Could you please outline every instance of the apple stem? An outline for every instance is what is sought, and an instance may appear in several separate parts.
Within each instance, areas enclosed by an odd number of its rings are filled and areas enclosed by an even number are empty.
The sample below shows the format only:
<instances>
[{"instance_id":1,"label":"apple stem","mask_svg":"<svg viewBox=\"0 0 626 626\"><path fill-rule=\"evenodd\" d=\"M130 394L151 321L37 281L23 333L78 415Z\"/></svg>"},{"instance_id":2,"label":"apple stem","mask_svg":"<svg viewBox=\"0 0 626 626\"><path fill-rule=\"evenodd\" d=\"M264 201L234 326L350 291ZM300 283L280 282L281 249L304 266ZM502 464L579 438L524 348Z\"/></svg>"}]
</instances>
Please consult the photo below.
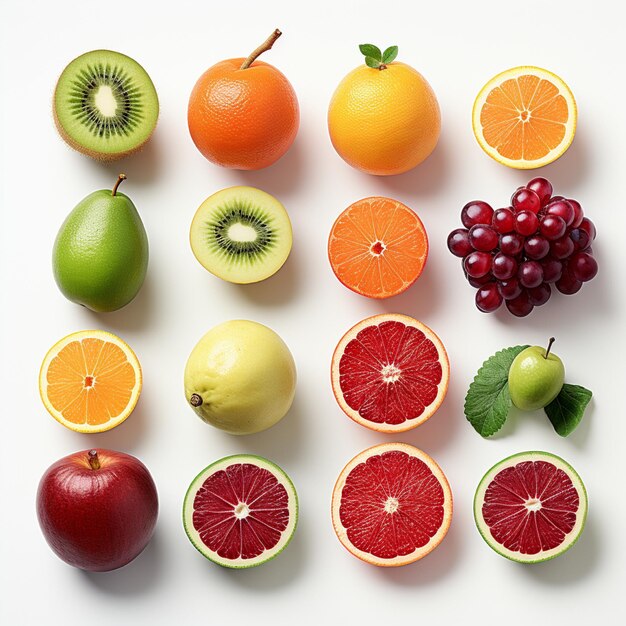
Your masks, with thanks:
<instances>
[{"instance_id":1,"label":"apple stem","mask_svg":"<svg viewBox=\"0 0 626 626\"><path fill-rule=\"evenodd\" d=\"M124 180L127 178L125 174L121 173L118 177L118 179L114 186L112 190L112 196L116 196L116 193L119 186L122 182Z\"/></svg>"},{"instance_id":2,"label":"apple stem","mask_svg":"<svg viewBox=\"0 0 626 626\"><path fill-rule=\"evenodd\" d=\"M194 407L198 407L202 405L203 403L202 397L198 394L195 393L191 395L190 400L190 404Z\"/></svg>"},{"instance_id":3,"label":"apple stem","mask_svg":"<svg viewBox=\"0 0 626 626\"><path fill-rule=\"evenodd\" d=\"M93 449L88 452L88 459L90 466L93 470L97 470L101 468L100 462L97 451Z\"/></svg>"},{"instance_id":4,"label":"apple stem","mask_svg":"<svg viewBox=\"0 0 626 626\"><path fill-rule=\"evenodd\" d=\"M263 53L271 49L276 40L283 34L279 29L275 29L272 34L268 37L266 41L258 47L247 57L243 63L240 68L242 70L246 69Z\"/></svg>"},{"instance_id":5,"label":"apple stem","mask_svg":"<svg viewBox=\"0 0 626 626\"><path fill-rule=\"evenodd\" d=\"M549 343L548 345L545 353L544 358L547 359L550 352L552 346L555 340L554 336L549 339Z\"/></svg>"}]
</instances>

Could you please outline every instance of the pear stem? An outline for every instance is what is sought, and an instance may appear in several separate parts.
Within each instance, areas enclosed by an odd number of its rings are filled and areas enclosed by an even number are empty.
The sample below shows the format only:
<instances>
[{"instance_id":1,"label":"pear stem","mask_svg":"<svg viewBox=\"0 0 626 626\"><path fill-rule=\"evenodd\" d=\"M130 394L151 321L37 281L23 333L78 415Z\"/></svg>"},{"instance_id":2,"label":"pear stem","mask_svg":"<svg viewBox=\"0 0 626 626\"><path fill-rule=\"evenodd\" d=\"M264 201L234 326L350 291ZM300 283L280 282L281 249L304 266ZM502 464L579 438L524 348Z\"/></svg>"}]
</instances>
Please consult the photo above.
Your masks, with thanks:
<instances>
[{"instance_id":1,"label":"pear stem","mask_svg":"<svg viewBox=\"0 0 626 626\"><path fill-rule=\"evenodd\" d=\"M97 451L93 449L88 452L88 459L91 469L96 470L100 469L101 466Z\"/></svg>"},{"instance_id":2,"label":"pear stem","mask_svg":"<svg viewBox=\"0 0 626 626\"><path fill-rule=\"evenodd\" d=\"M114 186L112 190L112 196L116 196L116 193L119 186L127 177L124 173L121 173L118 177L118 179Z\"/></svg>"},{"instance_id":3,"label":"pear stem","mask_svg":"<svg viewBox=\"0 0 626 626\"><path fill-rule=\"evenodd\" d=\"M547 359L550 352L552 346L555 340L554 336L549 339L549 343L548 345L545 353L544 358Z\"/></svg>"},{"instance_id":4,"label":"pear stem","mask_svg":"<svg viewBox=\"0 0 626 626\"><path fill-rule=\"evenodd\" d=\"M246 69L263 53L271 49L276 40L283 34L279 29L275 29L272 34L268 37L266 41L258 47L247 57L243 63L240 68L242 70Z\"/></svg>"},{"instance_id":5,"label":"pear stem","mask_svg":"<svg viewBox=\"0 0 626 626\"><path fill-rule=\"evenodd\" d=\"M192 394L189 401L192 406L194 407L198 407L202 405L203 403L202 397L198 394L193 393L195 394Z\"/></svg>"}]
</instances>

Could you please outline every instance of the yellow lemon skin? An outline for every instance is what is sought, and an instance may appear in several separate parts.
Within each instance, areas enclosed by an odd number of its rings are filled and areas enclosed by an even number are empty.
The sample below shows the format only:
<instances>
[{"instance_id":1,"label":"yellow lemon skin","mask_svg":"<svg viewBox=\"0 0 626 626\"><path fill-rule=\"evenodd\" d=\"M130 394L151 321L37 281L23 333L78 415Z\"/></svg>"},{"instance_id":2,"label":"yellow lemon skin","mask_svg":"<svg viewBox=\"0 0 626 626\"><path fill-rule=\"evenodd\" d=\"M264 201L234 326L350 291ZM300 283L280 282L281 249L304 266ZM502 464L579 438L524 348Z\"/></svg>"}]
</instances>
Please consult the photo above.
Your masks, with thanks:
<instances>
[{"instance_id":1,"label":"yellow lemon skin","mask_svg":"<svg viewBox=\"0 0 626 626\"><path fill-rule=\"evenodd\" d=\"M202 420L226 432L239 435L260 432L272 426L282 419L288 411L294 398L296 382L296 370L293 356L284 341L271 329L259 323L245 320L233 320L221 324L208 331L195 346L187 361L184 377L185 396L188 402Z\"/></svg>"},{"instance_id":2,"label":"yellow lemon skin","mask_svg":"<svg viewBox=\"0 0 626 626\"><path fill-rule=\"evenodd\" d=\"M353 70L340 82L330 102L328 114L328 125L331 141L338 154L350 165L369 174L380 175L396 175L410 170L426 159L434 149L439 139L441 123L440 109L434 92L424 77L412 67L400 62L394 62L381 69L370 68L364 65Z\"/></svg>"}]
</instances>

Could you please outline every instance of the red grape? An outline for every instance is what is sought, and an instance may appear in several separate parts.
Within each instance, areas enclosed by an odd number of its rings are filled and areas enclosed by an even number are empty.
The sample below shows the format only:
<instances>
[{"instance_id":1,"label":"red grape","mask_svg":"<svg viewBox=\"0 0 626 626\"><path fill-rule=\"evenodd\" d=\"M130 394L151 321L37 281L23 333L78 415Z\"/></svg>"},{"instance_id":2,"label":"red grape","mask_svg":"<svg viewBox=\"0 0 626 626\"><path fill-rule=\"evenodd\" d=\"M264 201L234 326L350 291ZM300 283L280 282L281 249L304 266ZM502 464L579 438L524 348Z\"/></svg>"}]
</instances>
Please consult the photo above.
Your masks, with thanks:
<instances>
[{"instance_id":1,"label":"red grape","mask_svg":"<svg viewBox=\"0 0 626 626\"><path fill-rule=\"evenodd\" d=\"M537 235L527 238L524 244L524 249L527 257L534 260L538 260L544 258L550 252L550 244L544 237Z\"/></svg>"},{"instance_id":2,"label":"red grape","mask_svg":"<svg viewBox=\"0 0 626 626\"><path fill-rule=\"evenodd\" d=\"M482 277L476 278L467 276L468 283L473 287L477 288L481 287L489 282L493 281L493 276L489 272Z\"/></svg>"},{"instance_id":3,"label":"red grape","mask_svg":"<svg viewBox=\"0 0 626 626\"><path fill-rule=\"evenodd\" d=\"M536 214L527 210L522 210L515 215L515 230L520 234L524 236L529 236L538 231L539 221Z\"/></svg>"},{"instance_id":4,"label":"red grape","mask_svg":"<svg viewBox=\"0 0 626 626\"><path fill-rule=\"evenodd\" d=\"M586 252L580 252L571 257L568 267L575 279L576 279L582 282L586 282L592 279L596 276L598 270L598 266L596 261L592 255Z\"/></svg>"},{"instance_id":5,"label":"red grape","mask_svg":"<svg viewBox=\"0 0 626 626\"><path fill-rule=\"evenodd\" d=\"M451 253L458 257L466 257L473 249L469 239L469 230L460 228L451 232L448 237L447 244Z\"/></svg>"},{"instance_id":6,"label":"red grape","mask_svg":"<svg viewBox=\"0 0 626 626\"><path fill-rule=\"evenodd\" d=\"M586 250L589 246L591 241L587 232L579 228L575 228L570 231L569 236L574 244L574 251L581 251Z\"/></svg>"},{"instance_id":7,"label":"red grape","mask_svg":"<svg viewBox=\"0 0 626 626\"><path fill-rule=\"evenodd\" d=\"M527 292L522 290L522 293L516 298L506 301L507 309L514 315L518 317L524 317L531 313L534 307Z\"/></svg>"},{"instance_id":8,"label":"red grape","mask_svg":"<svg viewBox=\"0 0 626 626\"><path fill-rule=\"evenodd\" d=\"M563 265L561 261L556 259L552 257L548 257L541 262L541 264L543 271L544 281L547 283L552 283L557 281L561 277L563 269Z\"/></svg>"},{"instance_id":9,"label":"red grape","mask_svg":"<svg viewBox=\"0 0 626 626\"><path fill-rule=\"evenodd\" d=\"M570 227L574 228L579 227L583 219L584 215L583 209L578 201L572 199L568 199L569 204L573 207L574 211L574 218Z\"/></svg>"},{"instance_id":10,"label":"red grape","mask_svg":"<svg viewBox=\"0 0 626 626\"><path fill-rule=\"evenodd\" d=\"M589 235L590 241L594 240L596 236L596 230L594 225L592 221L585 217L581 222L579 228L585 231Z\"/></svg>"},{"instance_id":11,"label":"red grape","mask_svg":"<svg viewBox=\"0 0 626 626\"><path fill-rule=\"evenodd\" d=\"M492 273L495 278L501 280L506 280L512 278L516 274L518 267L517 261L512 257L499 252L493 257L492 266Z\"/></svg>"},{"instance_id":12,"label":"red grape","mask_svg":"<svg viewBox=\"0 0 626 626\"><path fill-rule=\"evenodd\" d=\"M574 244L569 236L565 236L550 243L550 251L551 255L557 259L565 259L569 257L574 251Z\"/></svg>"},{"instance_id":13,"label":"red grape","mask_svg":"<svg viewBox=\"0 0 626 626\"><path fill-rule=\"evenodd\" d=\"M480 251L474 251L464 258L464 268L467 275L473 278L480 278L486 275L491 270L492 258L489 253Z\"/></svg>"},{"instance_id":14,"label":"red grape","mask_svg":"<svg viewBox=\"0 0 626 626\"><path fill-rule=\"evenodd\" d=\"M518 254L522 251L524 244L524 238L520 235L516 233L512 233L508 234L505 234L500 237L500 244L499 246L502 253L513 256Z\"/></svg>"},{"instance_id":15,"label":"red grape","mask_svg":"<svg viewBox=\"0 0 626 626\"><path fill-rule=\"evenodd\" d=\"M474 225L469 231L469 240L474 249L485 252L489 252L498 246L498 235L491 227L482 225Z\"/></svg>"},{"instance_id":16,"label":"red grape","mask_svg":"<svg viewBox=\"0 0 626 626\"><path fill-rule=\"evenodd\" d=\"M517 278L511 278L511 279L498 282L498 290L505 300L510 300L518 297L522 293L522 289Z\"/></svg>"},{"instance_id":17,"label":"red grape","mask_svg":"<svg viewBox=\"0 0 626 626\"><path fill-rule=\"evenodd\" d=\"M546 205L550 199L553 189L551 184L546 178L538 177L533 179L526 185L527 189L531 190L535 192L539 198L542 206Z\"/></svg>"},{"instance_id":18,"label":"red grape","mask_svg":"<svg viewBox=\"0 0 626 626\"><path fill-rule=\"evenodd\" d=\"M570 272L568 267L568 269L564 271L561 277L555 284L556 288L562 293L568 295L572 295L578 292L582 286L582 282L580 280L576 279L574 275Z\"/></svg>"},{"instance_id":19,"label":"red grape","mask_svg":"<svg viewBox=\"0 0 626 626\"><path fill-rule=\"evenodd\" d=\"M558 200L560 201L551 202L546 208L546 214L561 217L565 222L566 226L571 226L575 218L575 211L573 206L568 200Z\"/></svg>"},{"instance_id":20,"label":"red grape","mask_svg":"<svg viewBox=\"0 0 626 626\"><path fill-rule=\"evenodd\" d=\"M555 215L547 214L541 219L539 227L540 233L550 240L556 240L563 237L567 229L566 223L564 219Z\"/></svg>"},{"instance_id":21,"label":"red grape","mask_svg":"<svg viewBox=\"0 0 626 626\"><path fill-rule=\"evenodd\" d=\"M461 211L461 220L464 226L468 229L477 224L487 225L491 223L493 214L493 210L491 206L485 202L481 201L473 201L466 204Z\"/></svg>"},{"instance_id":22,"label":"red grape","mask_svg":"<svg viewBox=\"0 0 626 626\"><path fill-rule=\"evenodd\" d=\"M477 308L483 312L489 313L498 309L502 303L503 299L497 288L496 284L493 282L489 282L477 290L475 300Z\"/></svg>"},{"instance_id":23,"label":"red grape","mask_svg":"<svg viewBox=\"0 0 626 626\"><path fill-rule=\"evenodd\" d=\"M537 287L528 289L528 293L531 303L535 306L541 306L547 302L550 298L551 294L551 289L550 285L545 282Z\"/></svg>"},{"instance_id":24,"label":"red grape","mask_svg":"<svg viewBox=\"0 0 626 626\"><path fill-rule=\"evenodd\" d=\"M526 210L536 214L538 213L541 207L541 201L539 196L533 190L525 188L519 188L513 195L511 199L511 204L517 212Z\"/></svg>"},{"instance_id":25,"label":"red grape","mask_svg":"<svg viewBox=\"0 0 626 626\"><path fill-rule=\"evenodd\" d=\"M492 218L492 226L498 233L502 234L512 232L515 227L515 217L513 211L508 208L502 208L495 211Z\"/></svg>"},{"instance_id":26,"label":"red grape","mask_svg":"<svg viewBox=\"0 0 626 626\"><path fill-rule=\"evenodd\" d=\"M536 261L525 261L519 265L518 274L518 278L522 286L528 288L538 287L543 281L543 270L540 264Z\"/></svg>"}]
</instances>

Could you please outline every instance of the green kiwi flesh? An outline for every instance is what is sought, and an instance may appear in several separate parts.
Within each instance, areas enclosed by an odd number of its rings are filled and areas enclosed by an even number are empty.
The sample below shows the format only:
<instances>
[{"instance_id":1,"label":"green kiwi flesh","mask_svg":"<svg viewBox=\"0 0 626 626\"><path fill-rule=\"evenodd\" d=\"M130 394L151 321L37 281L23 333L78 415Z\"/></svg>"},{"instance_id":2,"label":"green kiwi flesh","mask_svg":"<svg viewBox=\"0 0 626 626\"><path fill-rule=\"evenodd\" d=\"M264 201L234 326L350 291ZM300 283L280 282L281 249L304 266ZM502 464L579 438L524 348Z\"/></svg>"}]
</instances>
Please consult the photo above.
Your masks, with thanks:
<instances>
[{"instance_id":1,"label":"green kiwi flesh","mask_svg":"<svg viewBox=\"0 0 626 626\"><path fill-rule=\"evenodd\" d=\"M259 282L273 275L282 267L289 255L292 245L292 228L287 212L281 203L268 193L252 187L238 186L221 190L208 198L200 205L192 221L190 232L190 242L195 257L210 272L226 281L242 284Z\"/></svg>"},{"instance_id":2,"label":"green kiwi flesh","mask_svg":"<svg viewBox=\"0 0 626 626\"><path fill-rule=\"evenodd\" d=\"M108 50L96 50L81 55L67 65L58 80L54 93L53 108L55 123L62 138L73 148L87 155L100 160L111 160L125 156L141 148L150 137L156 125L159 112L159 104L155 88L149 76L141 65L126 55Z\"/></svg>"}]
</instances>

